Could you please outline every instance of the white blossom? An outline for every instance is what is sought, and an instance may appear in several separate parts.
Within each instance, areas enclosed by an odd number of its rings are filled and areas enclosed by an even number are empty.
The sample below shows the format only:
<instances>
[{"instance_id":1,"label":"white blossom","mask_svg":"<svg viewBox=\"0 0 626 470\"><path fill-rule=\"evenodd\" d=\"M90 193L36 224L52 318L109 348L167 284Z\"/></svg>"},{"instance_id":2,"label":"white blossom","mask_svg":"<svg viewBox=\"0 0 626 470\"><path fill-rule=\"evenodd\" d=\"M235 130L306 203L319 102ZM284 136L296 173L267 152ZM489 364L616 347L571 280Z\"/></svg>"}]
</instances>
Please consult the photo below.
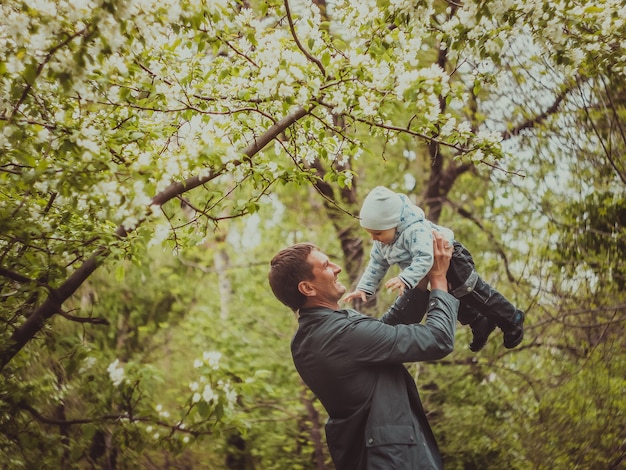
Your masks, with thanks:
<instances>
[{"instance_id":1,"label":"white blossom","mask_svg":"<svg viewBox=\"0 0 626 470\"><path fill-rule=\"evenodd\" d=\"M470 154L470 157L473 162L479 162L483 160L484 158L484 154L482 150L478 149Z\"/></svg>"},{"instance_id":2,"label":"white blossom","mask_svg":"<svg viewBox=\"0 0 626 470\"><path fill-rule=\"evenodd\" d=\"M120 385L125 379L124 370L123 366L118 367L119 363L119 359L117 359L108 366L107 371L111 380L116 387Z\"/></svg>"},{"instance_id":3,"label":"white blossom","mask_svg":"<svg viewBox=\"0 0 626 470\"><path fill-rule=\"evenodd\" d=\"M366 94L360 96L358 101L364 115L367 116L372 116L376 114L377 109L377 105L376 100L372 97Z\"/></svg>"},{"instance_id":4,"label":"white blossom","mask_svg":"<svg viewBox=\"0 0 626 470\"><path fill-rule=\"evenodd\" d=\"M157 224L154 229L152 237L148 243L148 247L157 246L167 239L170 233L171 228L169 224L164 223L162 224Z\"/></svg>"},{"instance_id":5,"label":"white blossom","mask_svg":"<svg viewBox=\"0 0 626 470\"><path fill-rule=\"evenodd\" d=\"M210 384L207 384L204 388L202 395L202 399L207 403L217 399L218 397L212 388Z\"/></svg>"},{"instance_id":6,"label":"white blossom","mask_svg":"<svg viewBox=\"0 0 626 470\"><path fill-rule=\"evenodd\" d=\"M212 351L210 352L204 352L203 355L203 359L212 369L216 369L219 367L219 363L222 356L222 353L217 351Z\"/></svg>"},{"instance_id":7,"label":"white blossom","mask_svg":"<svg viewBox=\"0 0 626 470\"><path fill-rule=\"evenodd\" d=\"M124 229L124 230L129 231L134 230L137 226L139 222L138 216L130 215L123 220L122 225Z\"/></svg>"},{"instance_id":8,"label":"white blossom","mask_svg":"<svg viewBox=\"0 0 626 470\"><path fill-rule=\"evenodd\" d=\"M227 400L227 404L231 409L236 404L237 398L237 394L235 390L233 389L229 383L226 383L223 388L225 394L226 402Z\"/></svg>"},{"instance_id":9,"label":"white blossom","mask_svg":"<svg viewBox=\"0 0 626 470\"><path fill-rule=\"evenodd\" d=\"M86 372L92 368L95 364L97 362L96 358L92 356L88 356L83 360L83 364L79 370L79 373L82 374Z\"/></svg>"},{"instance_id":10,"label":"white blossom","mask_svg":"<svg viewBox=\"0 0 626 470\"><path fill-rule=\"evenodd\" d=\"M442 137L445 137L451 135L453 131L456 124L456 118L448 114L447 116L446 114L446 120L442 126L441 127L439 133Z\"/></svg>"}]
</instances>

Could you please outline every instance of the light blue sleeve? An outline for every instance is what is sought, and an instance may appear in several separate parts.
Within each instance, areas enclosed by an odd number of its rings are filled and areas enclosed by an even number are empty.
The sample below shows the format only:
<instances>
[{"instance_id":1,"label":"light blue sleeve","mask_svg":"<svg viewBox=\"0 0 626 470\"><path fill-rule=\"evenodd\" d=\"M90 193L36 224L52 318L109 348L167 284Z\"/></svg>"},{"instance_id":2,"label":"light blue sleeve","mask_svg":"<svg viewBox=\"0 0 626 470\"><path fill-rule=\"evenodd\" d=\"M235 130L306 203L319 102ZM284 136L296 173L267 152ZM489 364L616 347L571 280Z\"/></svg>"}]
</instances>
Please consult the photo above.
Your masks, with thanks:
<instances>
[{"instance_id":1,"label":"light blue sleeve","mask_svg":"<svg viewBox=\"0 0 626 470\"><path fill-rule=\"evenodd\" d=\"M414 288L429 272L434 262L433 243L433 238L432 231L428 224L414 224L402 233L401 248L405 250L409 265L402 270L399 276L409 288Z\"/></svg>"},{"instance_id":2,"label":"light blue sleeve","mask_svg":"<svg viewBox=\"0 0 626 470\"><path fill-rule=\"evenodd\" d=\"M388 270L390 266L378 247L376 241L370 253L370 258L367 266L357 286L357 290L361 290L371 295L375 293Z\"/></svg>"}]
</instances>

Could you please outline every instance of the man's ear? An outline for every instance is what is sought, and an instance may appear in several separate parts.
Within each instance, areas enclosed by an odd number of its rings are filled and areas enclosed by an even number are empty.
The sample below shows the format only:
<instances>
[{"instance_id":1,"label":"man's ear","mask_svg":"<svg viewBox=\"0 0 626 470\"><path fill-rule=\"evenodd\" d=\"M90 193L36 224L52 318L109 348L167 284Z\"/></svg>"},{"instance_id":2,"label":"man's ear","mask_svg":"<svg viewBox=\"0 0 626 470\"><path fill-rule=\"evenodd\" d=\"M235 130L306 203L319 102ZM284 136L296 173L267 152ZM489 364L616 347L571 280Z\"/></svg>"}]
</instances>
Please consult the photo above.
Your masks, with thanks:
<instances>
[{"instance_id":1,"label":"man's ear","mask_svg":"<svg viewBox=\"0 0 626 470\"><path fill-rule=\"evenodd\" d=\"M306 281L300 281L298 285L298 290L305 296L314 296L316 293L314 286L312 286L310 282Z\"/></svg>"}]
</instances>

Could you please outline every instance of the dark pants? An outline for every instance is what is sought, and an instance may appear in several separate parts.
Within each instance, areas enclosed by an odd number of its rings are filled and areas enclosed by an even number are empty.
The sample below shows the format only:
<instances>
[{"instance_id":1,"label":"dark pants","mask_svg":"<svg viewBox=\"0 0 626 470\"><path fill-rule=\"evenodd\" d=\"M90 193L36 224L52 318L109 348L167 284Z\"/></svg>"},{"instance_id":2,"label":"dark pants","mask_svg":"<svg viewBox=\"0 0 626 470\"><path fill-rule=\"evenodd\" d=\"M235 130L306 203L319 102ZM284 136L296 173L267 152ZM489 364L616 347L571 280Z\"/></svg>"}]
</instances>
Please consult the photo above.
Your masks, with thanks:
<instances>
[{"instance_id":1,"label":"dark pants","mask_svg":"<svg viewBox=\"0 0 626 470\"><path fill-rule=\"evenodd\" d=\"M477 274L472 256L462 244L454 242L454 249L447 275L447 279L450 285L450 293L460 300L458 315L459 322L464 325L471 324L483 315L504 332L512 330L524 315L500 293L489 285ZM407 289L402 295L398 297L390 309L397 310L414 309L415 300L419 295L415 289Z\"/></svg>"},{"instance_id":2,"label":"dark pants","mask_svg":"<svg viewBox=\"0 0 626 470\"><path fill-rule=\"evenodd\" d=\"M477 274L472 256L468 250L459 242L454 242L454 249L447 275L448 281L451 287L450 291L460 302L458 317L460 324L471 324L480 315L485 316L503 331L511 330L520 320L523 314L500 293L489 285Z\"/></svg>"}]
</instances>

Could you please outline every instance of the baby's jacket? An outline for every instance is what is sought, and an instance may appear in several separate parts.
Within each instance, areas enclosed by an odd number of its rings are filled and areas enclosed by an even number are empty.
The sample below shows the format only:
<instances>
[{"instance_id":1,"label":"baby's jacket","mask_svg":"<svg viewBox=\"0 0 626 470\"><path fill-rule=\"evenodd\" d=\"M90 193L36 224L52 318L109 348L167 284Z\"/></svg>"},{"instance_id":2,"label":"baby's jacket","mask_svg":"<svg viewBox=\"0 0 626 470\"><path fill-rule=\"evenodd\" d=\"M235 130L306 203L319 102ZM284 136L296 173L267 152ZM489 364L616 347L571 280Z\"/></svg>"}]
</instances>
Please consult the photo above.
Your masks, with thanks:
<instances>
[{"instance_id":1,"label":"baby's jacket","mask_svg":"<svg viewBox=\"0 0 626 470\"><path fill-rule=\"evenodd\" d=\"M391 265L397 264L402 270L399 276L408 288L414 288L427 274L430 270L434 261L433 246L433 230L441 232L451 245L454 240L454 234L450 229L433 223L426 218L423 210L411 202L405 194L399 194L403 201L403 205L400 219L393 242L387 245L375 240L370 253L370 260L357 286L357 290L363 291L370 295L375 293Z\"/></svg>"}]
</instances>

